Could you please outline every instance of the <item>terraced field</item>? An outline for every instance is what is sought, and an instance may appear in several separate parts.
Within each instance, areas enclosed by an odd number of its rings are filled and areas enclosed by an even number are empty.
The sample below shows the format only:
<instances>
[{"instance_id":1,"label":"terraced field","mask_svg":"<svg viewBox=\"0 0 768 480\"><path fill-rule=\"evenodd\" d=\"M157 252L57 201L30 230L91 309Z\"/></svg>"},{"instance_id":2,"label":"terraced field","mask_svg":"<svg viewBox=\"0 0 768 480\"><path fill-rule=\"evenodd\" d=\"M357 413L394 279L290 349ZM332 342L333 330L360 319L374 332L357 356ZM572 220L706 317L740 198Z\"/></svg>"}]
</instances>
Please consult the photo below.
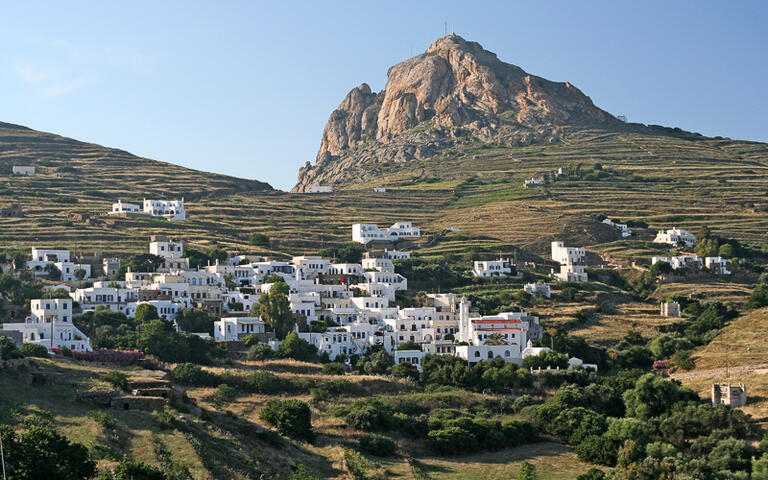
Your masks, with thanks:
<instances>
[{"instance_id":1,"label":"terraced field","mask_svg":"<svg viewBox=\"0 0 768 480\"><path fill-rule=\"evenodd\" d=\"M269 190L268 184L205 173L133 156L127 153L24 129L0 127L0 204L19 203L25 212L22 218L0 218L0 247L65 246L81 252L133 252L143 250L148 234L165 233L199 246L216 243L232 250L279 254L312 252L325 245L349 241L352 223L362 221L384 224L409 219L433 236L452 226L462 231L424 240L421 246L425 255L453 253L476 249L510 251L513 245L544 254L553 238L607 249L622 254L616 231L589 218L590 214L605 214L623 220L644 220L651 228L640 235L648 240L655 229L676 226L694 230L706 223L718 233L755 243L768 241L768 196L768 144L714 139L656 129L629 129L623 132L579 131L557 144L512 148L474 143L461 144L441 157L398 164L380 163L375 166L381 175L375 182L340 185L334 194L293 194ZM189 221L176 223L150 219L116 219L112 225L102 223L113 200L137 201L147 197L185 197ZM541 176L562 167L578 174L558 177L541 188L523 189L522 179ZM31 177L8 176L10 165L36 163L41 174ZM248 247L248 237L255 232L266 233L272 241L269 248ZM90 214L97 220L90 225L67 217L70 212ZM387 185L387 193L373 194L373 185ZM632 248L644 248L634 241Z\"/></svg>"}]
</instances>

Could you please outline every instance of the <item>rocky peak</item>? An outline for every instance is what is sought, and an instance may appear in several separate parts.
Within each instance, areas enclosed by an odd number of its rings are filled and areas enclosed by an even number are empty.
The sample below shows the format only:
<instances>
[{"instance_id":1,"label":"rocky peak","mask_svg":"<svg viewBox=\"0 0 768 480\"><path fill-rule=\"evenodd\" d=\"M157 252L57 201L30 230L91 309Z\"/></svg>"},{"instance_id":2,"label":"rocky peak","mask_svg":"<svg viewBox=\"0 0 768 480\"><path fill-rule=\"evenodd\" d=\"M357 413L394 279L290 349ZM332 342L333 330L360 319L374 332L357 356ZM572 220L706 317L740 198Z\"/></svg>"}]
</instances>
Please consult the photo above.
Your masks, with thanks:
<instances>
[{"instance_id":1,"label":"rocky peak","mask_svg":"<svg viewBox=\"0 0 768 480\"><path fill-rule=\"evenodd\" d=\"M452 139L469 134L480 141L506 144L511 146L555 139L562 135L564 126L616 121L611 115L595 106L590 99L570 83L553 82L527 73L520 67L500 61L495 54L484 49L480 44L453 34L435 40L424 53L392 66L388 71L388 79L383 92L373 93L367 83L354 88L332 114L324 130L315 168L310 165L300 170L299 181L294 190L303 191L317 181L335 181L343 179L346 170L365 158L375 157L379 161L406 161L410 158L425 158L450 145Z\"/></svg>"}]
</instances>

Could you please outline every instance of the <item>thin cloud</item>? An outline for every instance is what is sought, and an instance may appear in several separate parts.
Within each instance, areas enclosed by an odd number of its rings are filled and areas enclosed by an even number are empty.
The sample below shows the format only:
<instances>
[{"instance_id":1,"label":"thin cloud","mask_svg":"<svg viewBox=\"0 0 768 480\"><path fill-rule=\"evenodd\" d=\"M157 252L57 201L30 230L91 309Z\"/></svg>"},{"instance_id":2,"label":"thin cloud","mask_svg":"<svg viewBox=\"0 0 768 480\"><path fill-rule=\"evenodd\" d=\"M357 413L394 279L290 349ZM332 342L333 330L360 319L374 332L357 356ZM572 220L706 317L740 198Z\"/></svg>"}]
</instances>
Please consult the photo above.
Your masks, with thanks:
<instances>
[{"instance_id":1,"label":"thin cloud","mask_svg":"<svg viewBox=\"0 0 768 480\"><path fill-rule=\"evenodd\" d=\"M40 91L39 95L43 97L48 98L54 97L66 94L71 92L81 87L85 82L85 80L81 78L69 82L59 83L55 84Z\"/></svg>"},{"instance_id":2,"label":"thin cloud","mask_svg":"<svg viewBox=\"0 0 768 480\"><path fill-rule=\"evenodd\" d=\"M15 65L15 72L19 75L23 82L32 85L36 85L52 78L51 73L43 69L37 68L30 65Z\"/></svg>"}]
</instances>

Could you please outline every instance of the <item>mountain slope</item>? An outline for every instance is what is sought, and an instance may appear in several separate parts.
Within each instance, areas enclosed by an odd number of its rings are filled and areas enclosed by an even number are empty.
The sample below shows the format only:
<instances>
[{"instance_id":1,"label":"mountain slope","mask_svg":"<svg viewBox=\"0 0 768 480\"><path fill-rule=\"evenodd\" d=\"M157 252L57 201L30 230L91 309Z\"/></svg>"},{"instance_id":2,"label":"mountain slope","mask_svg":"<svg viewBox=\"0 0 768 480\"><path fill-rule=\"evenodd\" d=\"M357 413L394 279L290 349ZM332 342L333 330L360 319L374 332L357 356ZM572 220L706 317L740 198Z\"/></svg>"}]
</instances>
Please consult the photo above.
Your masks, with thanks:
<instances>
[{"instance_id":1,"label":"mountain slope","mask_svg":"<svg viewBox=\"0 0 768 480\"><path fill-rule=\"evenodd\" d=\"M5 175L9 174L13 165L36 165L38 175L26 179L27 188L34 188L56 178L56 193L78 195L84 190L95 189L116 200L121 197L124 201L139 200L143 196L182 197L193 198L202 194L229 193L239 191L258 191L273 190L268 183L199 171L159 161L142 158L121 150L88 143L7 123L0 123L0 174ZM18 189L24 182L20 181L9 180L8 184Z\"/></svg>"},{"instance_id":2,"label":"mountain slope","mask_svg":"<svg viewBox=\"0 0 768 480\"><path fill-rule=\"evenodd\" d=\"M392 159L399 162L432 157L438 152L469 139L509 146L524 146L535 142L554 141L562 137L569 128L586 125L620 125L619 121L593 104L592 100L571 84L554 82L527 73L519 67L503 62L476 42L469 42L455 34L437 39L424 53L391 67L385 89L379 93L372 93L368 85L364 84L352 90L332 114L324 131L315 167L308 166L301 170L295 191L304 191L317 181L337 181L339 168L379 157L380 161Z\"/></svg>"}]
</instances>

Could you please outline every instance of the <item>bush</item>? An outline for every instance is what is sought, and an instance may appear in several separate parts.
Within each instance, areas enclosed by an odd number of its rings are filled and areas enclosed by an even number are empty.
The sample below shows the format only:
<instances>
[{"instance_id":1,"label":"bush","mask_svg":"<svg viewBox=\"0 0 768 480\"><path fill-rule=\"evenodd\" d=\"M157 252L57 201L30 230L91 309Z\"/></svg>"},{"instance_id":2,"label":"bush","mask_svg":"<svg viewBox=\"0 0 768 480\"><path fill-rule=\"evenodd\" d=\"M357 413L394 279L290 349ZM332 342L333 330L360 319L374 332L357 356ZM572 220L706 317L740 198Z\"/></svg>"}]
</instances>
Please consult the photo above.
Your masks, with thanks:
<instances>
[{"instance_id":1,"label":"bush","mask_svg":"<svg viewBox=\"0 0 768 480\"><path fill-rule=\"evenodd\" d=\"M317 352L317 348L306 341L300 338L296 332L289 332L278 348L278 356L281 358L290 358L301 361L310 362L316 360Z\"/></svg>"},{"instance_id":2,"label":"bush","mask_svg":"<svg viewBox=\"0 0 768 480\"><path fill-rule=\"evenodd\" d=\"M235 389L229 385L225 384L219 385L215 394L214 394L217 399L222 400L229 400L235 397L237 393Z\"/></svg>"},{"instance_id":3,"label":"bush","mask_svg":"<svg viewBox=\"0 0 768 480\"><path fill-rule=\"evenodd\" d=\"M417 367L409 362L406 362L395 365L392 369L391 372L394 377L399 378L409 379L413 381L418 381L420 376L419 372Z\"/></svg>"},{"instance_id":4,"label":"bush","mask_svg":"<svg viewBox=\"0 0 768 480\"><path fill-rule=\"evenodd\" d=\"M311 423L311 412L309 406L305 403L297 399L283 400L272 399L268 401L265 407L260 413L260 418L265 421L276 427L281 434L294 438L303 439L310 441L314 438L314 434Z\"/></svg>"},{"instance_id":5,"label":"bush","mask_svg":"<svg viewBox=\"0 0 768 480\"><path fill-rule=\"evenodd\" d=\"M332 375L345 375L346 370L343 364L335 362L323 364L322 371L323 374Z\"/></svg>"},{"instance_id":6,"label":"bush","mask_svg":"<svg viewBox=\"0 0 768 480\"><path fill-rule=\"evenodd\" d=\"M691 350L682 350L675 353L673 360L676 366L683 370L690 370L694 368L695 364L691 356Z\"/></svg>"},{"instance_id":7,"label":"bush","mask_svg":"<svg viewBox=\"0 0 768 480\"><path fill-rule=\"evenodd\" d=\"M24 344L19 349L20 353L26 357L49 358L48 350L45 346L37 344Z\"/></svg>"},{"instance_id":8,"label":"bush","mask_svg":"<svg viewBox=\"0 0 768 480\"><path fill-rule=\"evenodd\" d=\"M218 383L218 379L216 375L201 368L200 366L189 363L184 363L176 366L171 372L172 378L182 385L203 387L216 385Z\"/></svg>"},{"instance_id":9,"label":"bush","mask_svg":"<svg viewBox=\"0 0 768 480\"><path fill-rule=\"evenodd\" d=\"M576 480L605 480L606 476L604 471L594 467L592 467L585 473L578 476Z\"/></svg>"},{"instance_id":10,"label":"bush","mask_svg":"<svg viewBox=\"0 0 768 480\"><path fill-rule=\"evenodd\" d=\"M387 409L381 406L367 405L363 405L352 410L346 417L346 423L350 426L359 430L370 432L383 429L391 424L391 412Z\"/></svg>"},{"instance_id":11,"label":"bush","mask_svg":"<svg viewBox=\"0 0 768 480\"><path fill-rule=\"evenodd\" d=\"M360 439L359 443L360 451L370 454L382 457L387 457L395 455L397 452L397 444L389 437L378 434L369 434Z\"/></svg>"},{"instance_id":12,"label":"bush","mask_svg":"<svg viewBox=\"0 0 768 480\"><path fill-rule=\"evenodd\" d=\"M128 379L127 375L119 371L115 371L113 370L101 376L100 379L110 384L114 387L123 391L127 391L128 387Z\"/></svg>"},{"instance_id":13,"label":"bush","mask_svg":"<svg viewBox=\"0 0 768 480\"><path fill-rule=\"evenodd\" d=\"M262 361L273 358L275 354L274 350L267 344L263 343L259 343L250 347L247 356L248 360L257 361Z\"/></svg>"},{"instance_id":14,"label":"bush","mask_svg":"<svg viewBox=\"0 0 768 480\"><path fill-rule=\"evenodd\" d=\"M465 429L455 426L451 426L436 430L433 430L428 433L428 440L431 449L439 454L452 455L452 454L472 452L478 450L478 442L476 436L471 432Z\"/></svg>"},{"instance_id":15,"label":"bush","mask_svg":"<svg viewBox=\"0 0 768 480\"><path fill-rule=\"evenodd\" d=\"M268 394L269 393L275 393L281 390L283 386L283 382L282 379L272 372L261 370L253 372L246 376L245 381L245 386L249 391Z\"/></svg>"},{"instance_id":16,"label":"bush","mask_svg":"<svg viewBox=\"0 0 768 480\"><path fill-rule=\"evenodd\" d=\"M516 476L517 480L535 480L538 478L537 471L535 466L527 462L523 462Z\"/></svg>"}]
</instances>

